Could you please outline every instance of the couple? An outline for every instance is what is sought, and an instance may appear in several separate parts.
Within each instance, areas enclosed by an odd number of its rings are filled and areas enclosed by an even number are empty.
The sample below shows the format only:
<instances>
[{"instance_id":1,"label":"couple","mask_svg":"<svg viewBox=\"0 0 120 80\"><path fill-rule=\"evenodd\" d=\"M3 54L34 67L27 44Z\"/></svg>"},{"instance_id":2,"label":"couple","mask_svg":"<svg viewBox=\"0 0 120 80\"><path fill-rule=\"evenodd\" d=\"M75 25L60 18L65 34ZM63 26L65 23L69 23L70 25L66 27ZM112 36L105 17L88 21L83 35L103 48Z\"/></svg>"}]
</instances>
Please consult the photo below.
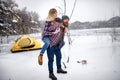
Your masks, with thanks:
<instances>
[{"instance_id":1,"label":"couple","mask_svg":"<svg viewBox=\"0 0 120 80\"><path fill-rule=\"evenodd\" d=\"M47 51L48 61L49 77L50 78L53 80L57 80L57 79L53 72L53 67L54 57L54 53L56 56L57 72L58 73L64 73L64 74L68 72L66 71L64 71L61 67L61 57L62 59L61 49L64 45L65 44L64 40L64 36L67 31L69 19L69 17L65 15L62 16L62 19L58 18L57 15L57 10L53 8L51 10L50 8L47 19L45 23L45 27L43 32L42 35L42 39L44 42L45 43L42 48L39 56L38 57L38 62L41 66L43 63L43 55L46 49Z\"/></svg>"}]
</instances>

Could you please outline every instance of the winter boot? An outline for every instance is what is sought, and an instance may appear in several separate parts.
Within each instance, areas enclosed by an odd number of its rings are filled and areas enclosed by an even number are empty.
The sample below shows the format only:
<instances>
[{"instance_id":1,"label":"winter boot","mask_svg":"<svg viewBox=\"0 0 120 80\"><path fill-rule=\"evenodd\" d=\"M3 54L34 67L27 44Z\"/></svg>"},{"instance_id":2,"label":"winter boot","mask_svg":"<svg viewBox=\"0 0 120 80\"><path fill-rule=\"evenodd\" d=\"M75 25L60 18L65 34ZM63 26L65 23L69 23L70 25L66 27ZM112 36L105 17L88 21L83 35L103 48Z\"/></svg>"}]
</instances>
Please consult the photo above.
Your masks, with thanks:
<instances>
[{"instance_id":1,"label":"winter boot","mask_svg":"<svg viewBox=\"0 0 120 80\"><path fill-rule=\"evenodd\" d=\"M42 65L43 63L43 55L41 53L38 57L38 61L39 65Z\"/></svg>"},{"instance_id":2,"label":"winter boot","mask_svg":"<svg viewBox=\"0 0 120 80\"><path fill-rule=\"evenodd\" d=\"M49 75L49 79L50 78L53 80L57 80L56 76L52 73L50 73Z\"/></svg>"},{"instance_id":3,"label":"winter boot","mask_svg":"<svg viewBox=\"0 0 120 80\"><path fill-rule=\"evenodd\" d=\"M57 73L61 73L66 74L68 72L63 70L64 69L57 69Z\"/></svg>"}]
</instances>

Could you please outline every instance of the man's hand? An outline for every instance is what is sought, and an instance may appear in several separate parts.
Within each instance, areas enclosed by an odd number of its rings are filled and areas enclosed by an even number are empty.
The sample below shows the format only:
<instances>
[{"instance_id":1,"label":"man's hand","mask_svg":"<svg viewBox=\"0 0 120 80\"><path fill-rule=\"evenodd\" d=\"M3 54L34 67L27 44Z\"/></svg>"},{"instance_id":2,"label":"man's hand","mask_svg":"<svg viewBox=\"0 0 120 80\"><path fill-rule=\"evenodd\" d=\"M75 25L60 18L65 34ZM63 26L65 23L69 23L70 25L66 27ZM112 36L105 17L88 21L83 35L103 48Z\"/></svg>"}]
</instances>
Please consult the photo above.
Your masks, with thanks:
<instances>
[{"instance_id":1,"label":"man's hand","mask_svg":"<svg viewBox=\"0 0 120 80\"><path fill-rule=\"evenodd\" d=\"M64 33L67 33L68 29L68 28L65 27Z\"/></svg>"}]
</instances>

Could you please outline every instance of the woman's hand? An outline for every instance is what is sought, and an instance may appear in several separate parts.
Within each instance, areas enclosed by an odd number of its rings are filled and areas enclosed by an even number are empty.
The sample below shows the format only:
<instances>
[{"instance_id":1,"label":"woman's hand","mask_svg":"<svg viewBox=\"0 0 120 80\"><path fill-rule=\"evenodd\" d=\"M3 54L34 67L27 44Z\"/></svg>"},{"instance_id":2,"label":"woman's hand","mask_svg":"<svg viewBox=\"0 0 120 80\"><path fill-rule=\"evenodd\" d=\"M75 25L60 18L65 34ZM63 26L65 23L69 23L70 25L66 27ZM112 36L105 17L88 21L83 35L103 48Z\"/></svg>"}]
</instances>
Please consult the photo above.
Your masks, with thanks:
<instances>
[{"instance_id":1,"label":"woman's hand","mask_svg":"<svg viewBox=\"0 0 120 80\"><path fill-rule=\"evenodd\" d=\"M54 34L58 34L56 33L60 32L60 28L57 28L54 33Z\"/></svg>"}]
</instances>

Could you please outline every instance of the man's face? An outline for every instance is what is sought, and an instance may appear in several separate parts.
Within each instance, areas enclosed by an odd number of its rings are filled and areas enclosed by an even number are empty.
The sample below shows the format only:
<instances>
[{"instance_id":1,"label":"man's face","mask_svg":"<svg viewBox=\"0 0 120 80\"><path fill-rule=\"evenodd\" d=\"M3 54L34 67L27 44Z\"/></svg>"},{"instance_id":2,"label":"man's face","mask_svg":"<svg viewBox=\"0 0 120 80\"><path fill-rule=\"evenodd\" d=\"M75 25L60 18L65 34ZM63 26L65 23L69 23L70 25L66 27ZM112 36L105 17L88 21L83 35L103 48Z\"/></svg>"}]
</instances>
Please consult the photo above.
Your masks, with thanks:
<instances>
[{"instance_id":1,"label":"man's face","mask_svg":"<svg viewBox=\"0 0 120 80\"><path fill-rule=\"evenodd\" d=\"M68 27L69 21L68 19L64 19L63 22L63 26Z\"/></svg>"}]
</instances>

